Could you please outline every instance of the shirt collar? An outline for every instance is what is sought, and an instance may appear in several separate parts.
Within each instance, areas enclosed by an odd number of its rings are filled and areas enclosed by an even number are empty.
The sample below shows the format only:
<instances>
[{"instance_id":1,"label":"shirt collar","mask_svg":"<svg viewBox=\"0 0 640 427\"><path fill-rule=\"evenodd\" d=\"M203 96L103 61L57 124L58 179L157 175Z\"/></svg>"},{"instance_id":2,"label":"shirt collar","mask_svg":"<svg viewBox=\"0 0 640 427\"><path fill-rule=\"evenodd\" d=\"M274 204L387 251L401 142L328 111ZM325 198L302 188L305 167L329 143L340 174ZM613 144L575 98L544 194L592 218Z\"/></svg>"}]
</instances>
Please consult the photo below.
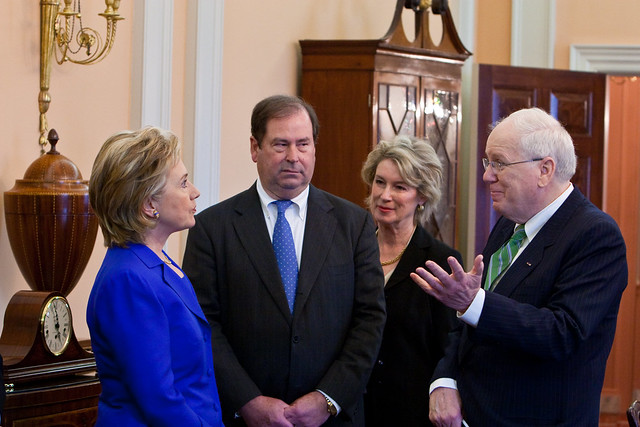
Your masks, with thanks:
<instances>
[{"instance_id":1,"label":"shirt collar","mask_svg":"<svg viewBox=\"0 0 640 427\"><path fill-rule=\"evenodd\" d=\"M306 214L308 201L309 189L310 185L307 185L305 189L297 196L291 200L298 209L294 210L301 220L304 220ZM260 179L257 179L256 183L256 187L260 200L262 208L264 212L270 212L270 208L277 214L277 208L273 205L269 205L276 200L269 196L262 185Z\"/></svg>"},{"instance_id":2,"label":"shirt collar","mask_svg":"<svg viewBox=\"0 0 640 427\"><path fill-rule=\"evenodd\" d=\"M546 223L555 213L566 200L574 189L573 184L570 183L566 190L562 193L553 201L525 223L525 230L528 240L532 240L535 236Z\"/></svg>"}]
</instances>

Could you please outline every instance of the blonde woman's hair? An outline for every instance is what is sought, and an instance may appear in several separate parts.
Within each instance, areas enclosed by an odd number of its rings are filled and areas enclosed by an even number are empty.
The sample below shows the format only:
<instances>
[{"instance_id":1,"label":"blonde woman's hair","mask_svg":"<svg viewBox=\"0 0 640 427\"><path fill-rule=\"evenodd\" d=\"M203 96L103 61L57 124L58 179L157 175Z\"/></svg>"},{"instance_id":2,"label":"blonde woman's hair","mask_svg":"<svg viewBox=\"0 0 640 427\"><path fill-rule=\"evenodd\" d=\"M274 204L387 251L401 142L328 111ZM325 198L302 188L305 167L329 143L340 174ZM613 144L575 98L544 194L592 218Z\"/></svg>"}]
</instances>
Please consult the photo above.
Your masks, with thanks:
<instances>
[{"instance_id":1,"label":"blonde woman's hair","mask_svg":"<svg viewBox=\"0 0 640 427\"><path fill-rule=\"evenodd\" d=\"M397 165L401 177L406 184L417 189L418 193L426 199L423 210L416 210L414 219L424 227L428 224L432 212L440 200L443 181L443 171L442 164L432 146L428 141L400 135L389 141L380 141L376 147L370 152L363 166L361 174L364 181L370 188L374 180L378 164L385 159L390 159ZM366 199L367 206L370 205L371 199L369 195Z\"/></svg>"},{"instance_id":2,"label":"blonde woman's hair","mask_svg":"<svg viewBox=\"0 0 640 427\"><path fill-rule=\"evenodd\" d=\"M144 243L144 233L155 226L156 221L143 213L144 203L149 200L157 200L163 191L168 171L179 162L181 154L181 146L177 137L171 132L154 127L146 127L136 131L125 131L114 134L105 141L94 162L89 183L89 193L90 203L99 221L104 238L104 244L108 247L117 246L126 247L128 243Z\"/></svg>"}]
</instances>

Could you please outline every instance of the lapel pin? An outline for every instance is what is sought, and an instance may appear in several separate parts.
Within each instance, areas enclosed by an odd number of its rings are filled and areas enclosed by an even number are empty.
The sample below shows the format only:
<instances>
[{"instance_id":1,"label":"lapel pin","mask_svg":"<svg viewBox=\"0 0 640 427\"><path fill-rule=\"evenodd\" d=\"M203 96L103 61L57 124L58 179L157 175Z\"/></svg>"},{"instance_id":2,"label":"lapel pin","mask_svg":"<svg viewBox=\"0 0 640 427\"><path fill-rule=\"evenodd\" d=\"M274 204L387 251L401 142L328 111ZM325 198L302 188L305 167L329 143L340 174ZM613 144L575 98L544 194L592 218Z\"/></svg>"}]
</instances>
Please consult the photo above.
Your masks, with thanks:
<instances>
[{"instance_id":1,"label":"lapel pin","mask_svg":"<svg viewBox=\"0 0 640 427\"><path fill-rule=\"evenodd\" d=\"M529 268L530 267L533 265L529 262L526 262L526 264Z\"/></svg>"}]
</instances>

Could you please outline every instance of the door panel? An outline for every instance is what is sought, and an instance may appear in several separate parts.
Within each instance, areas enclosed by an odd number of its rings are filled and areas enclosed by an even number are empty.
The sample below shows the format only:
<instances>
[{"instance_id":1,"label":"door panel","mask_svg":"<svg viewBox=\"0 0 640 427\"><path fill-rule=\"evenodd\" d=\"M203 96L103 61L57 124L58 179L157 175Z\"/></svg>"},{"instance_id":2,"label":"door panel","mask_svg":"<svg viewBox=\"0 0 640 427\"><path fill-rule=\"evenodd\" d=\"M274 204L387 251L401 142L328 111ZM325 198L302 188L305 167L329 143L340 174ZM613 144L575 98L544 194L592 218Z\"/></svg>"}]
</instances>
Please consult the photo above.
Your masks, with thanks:
<instances>
[{"instance_id":1,"label":"door panel","mask_svg":"<svg viewBox=\"0 0 640 427\"><path fill-rule=\"evenodd\" d=\"M492 124L521 108L538 107L548 112L562 123L573 138L578 159L577 171L571 182L598 207L602 207L604 154L604 126L606 75L602 74L556 70L488 65L480 64L478 76L479 83L478 118L478 160L485 156L485 145ZM482 180L483 168L478 166L477 178L475 253L481 253L491 228L498 219L497 213L492 209L490 196L487 186Z\"/></svg>"}]
</instances>

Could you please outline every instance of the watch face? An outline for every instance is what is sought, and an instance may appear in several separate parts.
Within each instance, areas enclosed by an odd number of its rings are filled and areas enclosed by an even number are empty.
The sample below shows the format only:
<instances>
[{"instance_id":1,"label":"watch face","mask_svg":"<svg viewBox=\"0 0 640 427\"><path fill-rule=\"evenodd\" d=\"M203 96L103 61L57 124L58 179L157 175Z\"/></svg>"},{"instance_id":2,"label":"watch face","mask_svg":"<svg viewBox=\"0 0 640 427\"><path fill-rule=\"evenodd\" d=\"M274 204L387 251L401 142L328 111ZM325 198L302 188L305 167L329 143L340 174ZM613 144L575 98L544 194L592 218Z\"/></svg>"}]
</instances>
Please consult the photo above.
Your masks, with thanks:
<instances>
[{"instance_id":1,"label":"watch face","mask_svg":"<svg viewBox=\"0 0 640 427\"><path fill-rule=\"evenodd\" d=\"M43 310L41 319L42 331L45 347L53 354L57 356L63 353L66 349L69 343L72 329L72 321L70 308L66 300L60 296L55 296L47 301Z\"/></svg>"}]
</instances>

